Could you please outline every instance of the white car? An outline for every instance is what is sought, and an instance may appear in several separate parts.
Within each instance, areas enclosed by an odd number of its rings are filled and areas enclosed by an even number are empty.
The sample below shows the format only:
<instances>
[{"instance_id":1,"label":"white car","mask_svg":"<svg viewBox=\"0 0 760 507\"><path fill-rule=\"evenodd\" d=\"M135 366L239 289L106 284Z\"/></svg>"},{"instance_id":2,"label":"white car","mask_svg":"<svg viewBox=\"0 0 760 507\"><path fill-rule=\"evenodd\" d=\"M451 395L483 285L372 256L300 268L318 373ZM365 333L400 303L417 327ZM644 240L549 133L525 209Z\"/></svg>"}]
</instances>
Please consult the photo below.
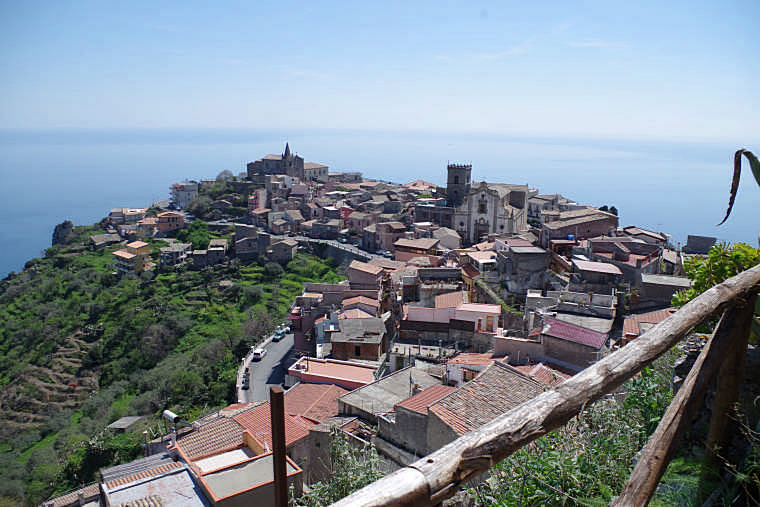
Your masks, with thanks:
<instances>
[{"instance_id":1,"label":"white car","mask_svg":"<svg viewBox=\"0 0 760 507\"><path fill-rule=\"evenodd\" d=\"M252 360L255 361L260 361L266 354L266 349L262 348L258 348L253 351Z\"/></svg>"}]
</instances>

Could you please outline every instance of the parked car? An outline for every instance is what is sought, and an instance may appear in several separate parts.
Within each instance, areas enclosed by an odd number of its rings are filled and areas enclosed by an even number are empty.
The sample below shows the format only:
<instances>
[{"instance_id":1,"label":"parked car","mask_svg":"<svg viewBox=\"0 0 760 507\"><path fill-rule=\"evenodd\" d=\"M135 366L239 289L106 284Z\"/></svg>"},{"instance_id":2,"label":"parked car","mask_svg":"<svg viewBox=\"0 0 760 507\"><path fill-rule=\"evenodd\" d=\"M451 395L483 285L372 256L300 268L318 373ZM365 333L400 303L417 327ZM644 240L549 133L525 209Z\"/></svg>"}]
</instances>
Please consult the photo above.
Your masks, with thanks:
<instances>
[{"instance_id":1,"label":"parked car","mask_svg":"<svg viewBox=\"0 0 760 507\"><path fill-rule=\"evenodd\" d=\"M280 329L275 332L273 336L273 341L278 342L284 337L285 333L285 331Z\"/></svg>"},{"instance_id":2,"label":"parked car","mask_svg":"<svg viewBox=\"0 0 760 507\"><path fill-rule=\"evenodd\" d=\"M255 349L252 356L252 360L255 361L260 361L266 354L266 349L262 348L257 348L259 349Z\"/></svg>"}]
</instances>

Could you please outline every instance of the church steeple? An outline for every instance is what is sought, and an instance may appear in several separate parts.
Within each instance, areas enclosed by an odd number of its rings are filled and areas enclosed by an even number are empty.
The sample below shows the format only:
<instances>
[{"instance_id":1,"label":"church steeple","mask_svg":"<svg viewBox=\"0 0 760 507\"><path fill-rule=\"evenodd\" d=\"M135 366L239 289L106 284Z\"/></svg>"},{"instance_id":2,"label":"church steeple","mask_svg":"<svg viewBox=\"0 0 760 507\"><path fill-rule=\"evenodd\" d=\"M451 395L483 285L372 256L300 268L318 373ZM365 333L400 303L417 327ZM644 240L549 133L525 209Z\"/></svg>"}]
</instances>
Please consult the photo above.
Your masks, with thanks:
<instances>
[{"instance_id":1,"label":"church steeple","mask_svg":"<svg viewBox=\"0 0 760 507\"><path fill-rule=\"evenodd\" d=\"M283 158L286 159L290 158L291 154L289 146L289 143L286 142L286 146Z\"/></svg>"}]
</instances>

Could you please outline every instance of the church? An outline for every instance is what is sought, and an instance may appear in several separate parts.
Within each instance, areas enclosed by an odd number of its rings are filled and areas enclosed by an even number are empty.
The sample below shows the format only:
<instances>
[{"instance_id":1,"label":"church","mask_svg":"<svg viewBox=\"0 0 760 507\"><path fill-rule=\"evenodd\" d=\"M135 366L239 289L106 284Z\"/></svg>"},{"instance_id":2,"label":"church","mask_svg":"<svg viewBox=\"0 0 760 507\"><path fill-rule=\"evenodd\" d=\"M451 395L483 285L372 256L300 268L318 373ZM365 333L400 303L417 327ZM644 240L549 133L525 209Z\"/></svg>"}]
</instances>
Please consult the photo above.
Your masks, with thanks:
<instances>
[{"instance_id":1,"label":"church","mask_svg":"<svg viewBox=\"0 0 760 507\"><path fill-rule=\"evenodd\" d=\"M304 159L297 155L291 153L288 142L286 143L285 152L281 155L267 155L262 158L247 164L247 173L249 179L253 179L253 176L257 174L282 174L301 179L304 179Z\"/></svg>"},{"instance_id":2,"label":"church","mask_svg":"<svg viewBox=\"0 0 760 507\"><path fill-rule=\"evenodd\" d=\"M453 227L460 235L464 244L475 244L487 239L489 234L497 235L501 234L516 233L527 228L528 195L529 190L527 185L517 185L483 182L471 185L471 165L449 164L447 168L447 204L454 209L452 220Z\"/></svg>"}]
</instances>

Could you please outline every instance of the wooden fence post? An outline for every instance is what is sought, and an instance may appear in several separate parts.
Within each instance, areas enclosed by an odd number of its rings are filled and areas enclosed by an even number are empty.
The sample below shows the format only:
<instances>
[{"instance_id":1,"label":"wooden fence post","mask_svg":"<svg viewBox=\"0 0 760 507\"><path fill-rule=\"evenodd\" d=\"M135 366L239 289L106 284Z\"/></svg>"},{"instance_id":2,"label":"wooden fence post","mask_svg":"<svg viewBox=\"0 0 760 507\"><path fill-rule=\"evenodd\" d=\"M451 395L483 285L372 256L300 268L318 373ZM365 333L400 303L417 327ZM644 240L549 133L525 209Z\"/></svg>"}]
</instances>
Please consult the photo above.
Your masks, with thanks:
<instances>
[{"instance_id":1,"label":"wooden fence post","mask_svg":"<svg viewBox=\"0 0 760 507\"><path fill-rule=\"evenodd\" d=\"M720 474L715 474L722 468L721 463L729 458L724 452L730 443L728 431L731 418L734 412L734 406L737 400L743 375L746 353L756 296L756 294L746 300L741 315L737 316L736 332L725 352L724 358L718 372L716 388L706 446L706 451L700 483L700 490L706 482L718 478Z\"/></svg>"},{"instance_id":2,"label":"wooden fence post","mask_svg":"<svg viewBox=\"0 0 760 507\"><path fill-rule=\"evenodd\" d=\"M704 395L725 357L725 351L742 331L742 327L748 330L748 323L744 317L746 312L752 313L752 307L743 307L733 306L725 311L713 336L706 344L678 392L672 401L654 433L643 450L639 460L621 493L611 505L618 506L640 506L648 504L677 447L679 440L690 423L697 408L701 405Z\"/></svg>"}]
</instances>

